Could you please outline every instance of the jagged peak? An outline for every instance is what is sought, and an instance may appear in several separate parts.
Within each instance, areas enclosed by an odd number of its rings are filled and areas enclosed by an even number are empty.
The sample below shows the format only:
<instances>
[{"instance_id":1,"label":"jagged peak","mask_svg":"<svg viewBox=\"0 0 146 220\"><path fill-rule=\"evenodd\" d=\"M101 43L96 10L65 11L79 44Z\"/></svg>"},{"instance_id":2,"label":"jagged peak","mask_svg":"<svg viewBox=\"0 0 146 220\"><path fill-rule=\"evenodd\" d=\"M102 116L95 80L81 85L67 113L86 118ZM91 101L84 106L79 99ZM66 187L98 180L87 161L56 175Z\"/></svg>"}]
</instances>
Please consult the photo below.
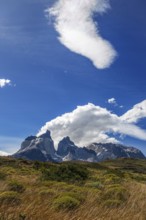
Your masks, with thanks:
<instances>
[{"instance_id":1,"label":"jagged peak","mask_svg":"<svg viewBox=\"0 0 146 220\"><path fill-rule=\"evenodd\" d=\"M71 140L69 136L67 136L63 138L59 143L59 144L62 143L60 144L64 143L62 144L68 144L75 145L73 141Z\"/></svg>"},{"instance_id":2,"label":"jagged peak","mask_svg":"<svg viewBox=\"0 0 146 220\"><path fill-rule=\"evenodd\" d=\"M65 136L67 137L65 137L60 141L71 141L69 136Z\"/></svg>"},{"instance_id":3,"label":"jagged peak","mask_svg":"<svg viewBox=\"0 0 146 220\"><path fill-rule=\"evenodd\" d=\"M29 136L24 140L27 141L31 141L37 138L36 136Z\"/></svg>"},{"instance_id":4,"label":"jagged peak","mask_svg":"<svg viewBox=\"0 0 146 220\"><path fill-rule=\"evenodd\" d=\"M46 138L53 139L51 137L51 133L48 129L46 132L38 136L40 138Z\"/></svg>"}]
</instances>

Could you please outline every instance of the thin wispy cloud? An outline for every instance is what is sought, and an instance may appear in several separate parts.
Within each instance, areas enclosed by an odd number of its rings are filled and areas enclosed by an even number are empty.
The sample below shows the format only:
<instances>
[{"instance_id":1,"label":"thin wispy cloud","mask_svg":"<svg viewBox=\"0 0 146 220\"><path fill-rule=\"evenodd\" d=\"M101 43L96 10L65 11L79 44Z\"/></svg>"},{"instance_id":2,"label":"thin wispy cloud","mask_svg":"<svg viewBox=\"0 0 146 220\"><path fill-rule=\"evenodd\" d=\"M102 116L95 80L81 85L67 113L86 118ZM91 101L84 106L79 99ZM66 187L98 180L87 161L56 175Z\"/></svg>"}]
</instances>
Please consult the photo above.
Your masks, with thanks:
<instances>
[{"instance_id":1,"label":"thin wispy cloud","mask_svg":"<svg viewBox=\"0 0 146 220\"><path fill-rule=\"evenodd\" d=\"M133 123L129 122L129 120L124 117L124 114L121 118L117 115L112 113L106 109L95 105L91 103L83 106L78 106L76 109L69 113L67 113L48 122L40 129L39 135L47 131L45 130L50 130L52 136L55 141L55 147L58 143L63 137L68 136L79 146L84 146L90 143L97 142L107 143L108 142L119 142L115 137L111 137L111 133L113 136L114 134L127 135L142 140L146 140L146 131L142 129Z\"/></svg>"},{"instance_id":2,"label":"thin wispy cloud","mask_svg":"<svg viewBox=\"0 0 146 220\"><path fill-rule=\"evenodd\" d=\"M130 123L136 123L141 119L146 117L146 100L143 101L133 106L133 108L128 111L122 116L121 115L121 119L129 122Z\"/></svg>"},{"instance_id":3,"label":"thin wispy cloud","mask_svg":"<svg viewBox=\"0 0 146 220\"><path fill-rule=\"evenodd\" d=\"M2 88L6 86L10 86L11 84L11 80L7 79L0 79L0 88Z\"/></svg>"},{"instance_id":4,"label":"thin wispy cloud","mask_svg":"<svg viewBox=\"0 0 146 220\"><path fill-rule=\"evenodd\" d=\"M107 11L110 7L109 0L57 0L57 2L50 8L45 11L50 15L48 16L54 16L55 20L54 23L56 31L59 33L59 39L61 43L71 51L86 57L91 60L93 64L96 68L101 69L108 68L113 62L117 54L110 42L106 40L100 35L99 30L98 23L93 21L93 14L96 13L101 14Z\"/></svg>"}]
</instances>

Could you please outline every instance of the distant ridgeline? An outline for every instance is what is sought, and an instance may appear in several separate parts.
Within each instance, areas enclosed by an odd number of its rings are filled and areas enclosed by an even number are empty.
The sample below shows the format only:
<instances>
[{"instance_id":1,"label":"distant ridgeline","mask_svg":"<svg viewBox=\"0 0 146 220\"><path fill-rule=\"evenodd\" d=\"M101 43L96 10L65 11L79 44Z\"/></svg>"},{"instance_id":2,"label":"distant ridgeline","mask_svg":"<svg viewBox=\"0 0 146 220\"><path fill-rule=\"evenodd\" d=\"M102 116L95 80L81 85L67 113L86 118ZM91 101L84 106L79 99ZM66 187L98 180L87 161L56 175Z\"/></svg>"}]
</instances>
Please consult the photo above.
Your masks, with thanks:
<instances>
[{"instance_id":1,"label":"distant ridgeline","mask_svg":"<svg viewBox=\"0 0 146 220\"><path fill-rule=\"evenodd\" d=\"M104 143L93 143L85 147L81 148L77 146L71 141L69 137L66 137L61 140L58 145L58 149L56 150L55 150L53 141L50 134L50 131L47 131L47 132L37 137L38 136L30 136L28 137L22 142L20 150L14 154L13 153L13 157L18 158L23 158L31 160L48 161L56 162L69 161L80 161L97 162L109 159L124 158L134 158L145 159L145 157L141 151L137 149L137 148L124 146L120 144L108 143L102 144Z\"/></svg>"}]
</instances>

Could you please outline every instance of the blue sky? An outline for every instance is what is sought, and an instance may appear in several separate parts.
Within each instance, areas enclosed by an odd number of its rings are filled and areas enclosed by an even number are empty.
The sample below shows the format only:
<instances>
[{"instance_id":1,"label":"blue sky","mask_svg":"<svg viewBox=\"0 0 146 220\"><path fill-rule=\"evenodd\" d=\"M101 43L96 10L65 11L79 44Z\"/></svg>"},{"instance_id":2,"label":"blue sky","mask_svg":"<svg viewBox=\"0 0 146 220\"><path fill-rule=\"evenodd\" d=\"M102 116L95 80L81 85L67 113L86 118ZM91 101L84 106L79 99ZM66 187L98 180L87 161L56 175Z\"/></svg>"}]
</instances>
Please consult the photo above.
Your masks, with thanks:
<instances>
[{"instance_id":1,"label":"blue sky","mask_svg":"<svg viewBox=\"0 0 146 220\"><path fill-rule=\"evenodd\" d=\"M122 115L131 109L137 104L146 99L146 88L145 84L146 78L146 13L146 2L143 0L110 0L111 9L102 14L96 13L93 15L94 22L98 22L99 30L101 36L110 42L117 52L118 56L109 68L100 69L95 67L91 61L84 56L70 51L67 47L60 43L58 39L59 33L55 30L53 17L50 21L45 15L45 10L53 5L55 1L45 0L15 0L11 1L7 0L0 0L0 9L1 7L0 20L0 79L10 79L12 83L8 83L0 89L0 150L8 152L13 152L20 147L21 142L27 135L36 134L45 123L67 112L71 112L78 106L85 106L90 103L107 109L118 116ZM137 146L146 154L146 141L138 138L132 137L128 135L124 136L121 141L125 144ZM146 121L144 117L136 124L141 128L146 130ZM115 98L117 104L107 102L110 98ZM116 134L118 140L120 136Z\"/></svg>"}]
</instances>

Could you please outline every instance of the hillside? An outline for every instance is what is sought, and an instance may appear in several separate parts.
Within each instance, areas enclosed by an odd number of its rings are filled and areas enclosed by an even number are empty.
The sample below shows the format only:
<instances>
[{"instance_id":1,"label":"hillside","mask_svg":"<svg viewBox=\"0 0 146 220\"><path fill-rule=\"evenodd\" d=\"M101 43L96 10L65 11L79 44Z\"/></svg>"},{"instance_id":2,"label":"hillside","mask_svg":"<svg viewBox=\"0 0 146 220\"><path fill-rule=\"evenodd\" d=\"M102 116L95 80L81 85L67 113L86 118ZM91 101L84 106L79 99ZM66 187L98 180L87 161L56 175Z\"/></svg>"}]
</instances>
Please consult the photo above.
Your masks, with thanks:
<instances>
[{"instance_id":1,"label":"hillside","mask_svg":"<svg viewBox=\"0 0 146 220\"><path fill-rule=\"evenodd\" d=\"M121 159L111 160L99 163L71 162L55 163L32 161L4 157L0 157L0 219L3 220L13 219L17 220L56 220L60 219L65 220L97 220L101 219L110 220L146 220L146 160L128 159Z\"/></svg>"}]
</instances>

